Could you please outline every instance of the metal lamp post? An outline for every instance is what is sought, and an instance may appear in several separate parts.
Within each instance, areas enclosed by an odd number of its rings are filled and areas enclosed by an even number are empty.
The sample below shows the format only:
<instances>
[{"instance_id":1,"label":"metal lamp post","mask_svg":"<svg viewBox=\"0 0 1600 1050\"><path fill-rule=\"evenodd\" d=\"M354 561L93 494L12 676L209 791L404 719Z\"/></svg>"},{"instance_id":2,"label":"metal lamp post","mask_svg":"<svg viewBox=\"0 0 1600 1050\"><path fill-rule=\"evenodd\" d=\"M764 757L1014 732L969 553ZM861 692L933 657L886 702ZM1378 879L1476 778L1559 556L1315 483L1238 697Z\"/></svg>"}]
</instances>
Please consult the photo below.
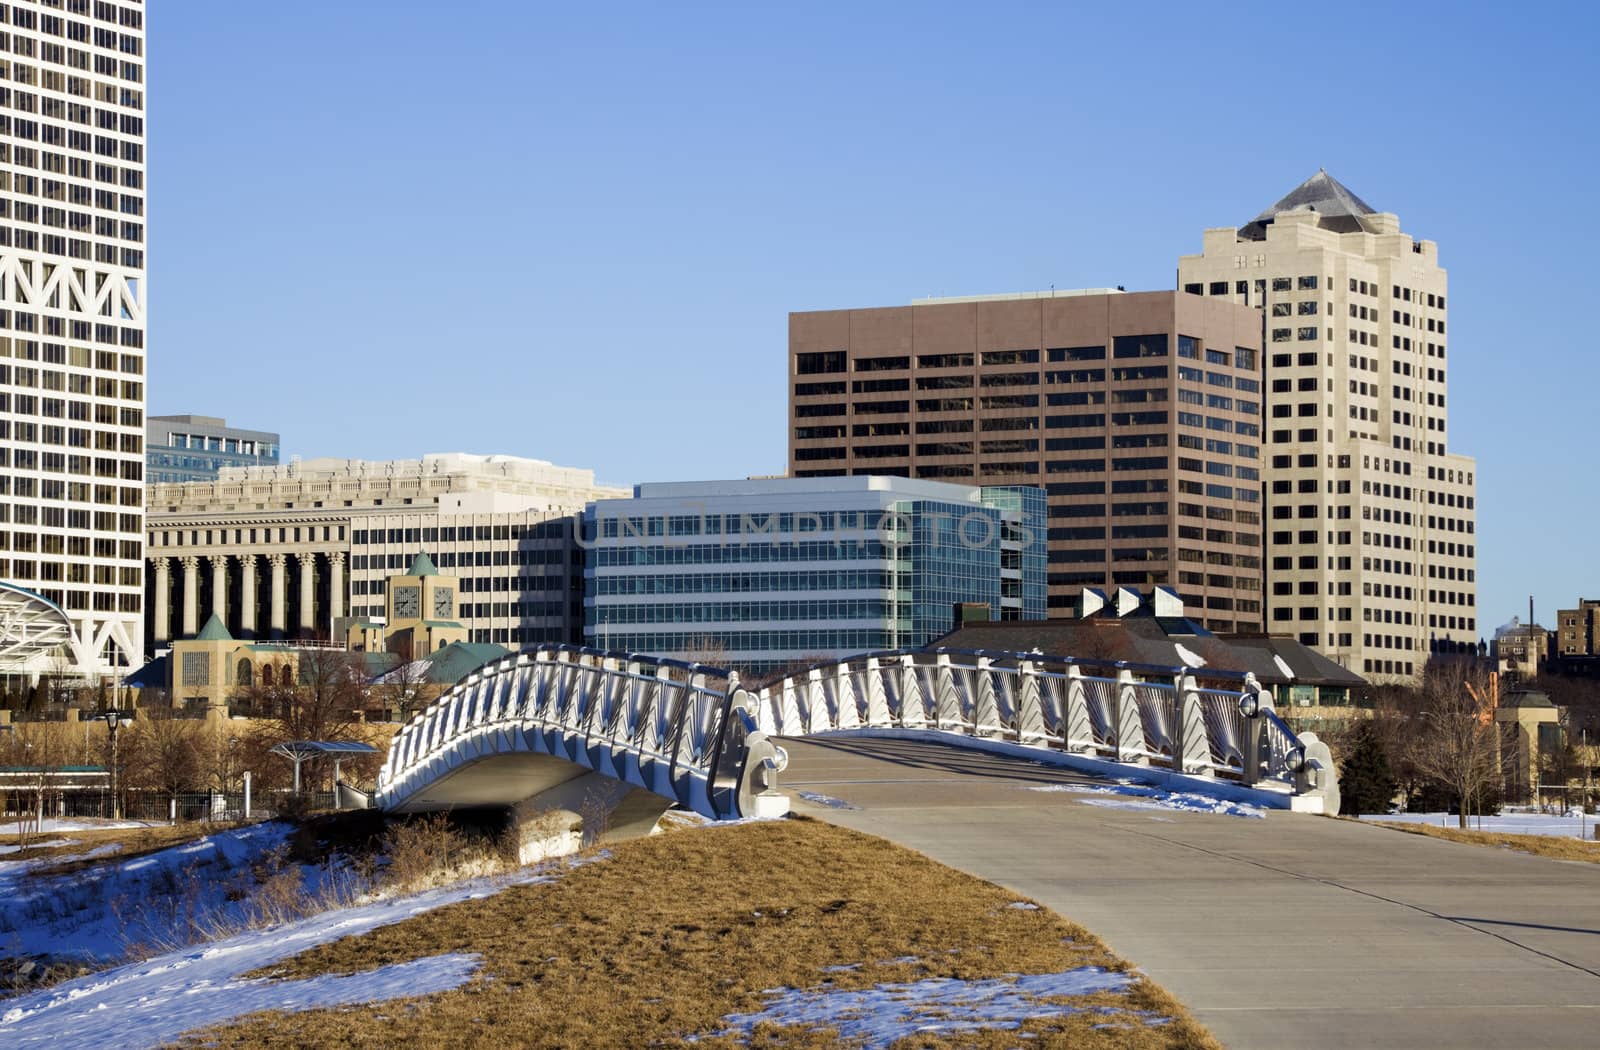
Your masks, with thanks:
<instances>
[{"instance_id":1,"label":"metal lamp post","mask_svg":"<svg viewBox=\"0 0 1600 1050\"><path fill-rule=\"evenodd\" d=\"M120 819L120 801L118 791L118 751L117 736L121 718L120 712L114 708L107 711L104 716L110 736L111 749L112 819Z\"/></svg>"}]
</instances>

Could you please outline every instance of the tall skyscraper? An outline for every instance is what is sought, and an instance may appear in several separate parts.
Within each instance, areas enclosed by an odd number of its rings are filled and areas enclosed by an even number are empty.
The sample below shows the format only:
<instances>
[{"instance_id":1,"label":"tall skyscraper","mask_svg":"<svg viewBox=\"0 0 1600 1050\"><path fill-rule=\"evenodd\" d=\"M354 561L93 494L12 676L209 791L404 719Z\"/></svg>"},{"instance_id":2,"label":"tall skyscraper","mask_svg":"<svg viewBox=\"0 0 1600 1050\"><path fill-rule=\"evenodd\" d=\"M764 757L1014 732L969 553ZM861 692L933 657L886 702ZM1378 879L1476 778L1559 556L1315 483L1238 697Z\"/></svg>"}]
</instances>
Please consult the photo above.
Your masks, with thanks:
<instances>
[{"instance_id":1,"label":"tall skyscraper","mask_svg":"<svg viewBox=\"0 0 1600 1050\"><path fill-rule=\"evenodd\" d=\"M1266 485L1267 629L1289 633L1353 670L1380 678L1418 675L1431 652L1460 650L1477 642L1474 460L1448 450L1446 280L1435 243L1402 233L1397 215L1378 212L1322 170L1243 226L1205 230L1202 253L1179 259L1179 283L1185 292L1261 309L1268 385L1263 453Z\"/></svg>"},{"instance_id":2,"label":"tall skyscraper","mask_svg":"<svg viewBox=\"0 0 1600 1050\"><path fill-rule=\"evenodd\" d=\"M109 673L142 663L143 455L145 390L144 123L144 10L141 0L24 0L0 5L0 105L0 345L0 536L0 579L35 592L63 611L71 624L70 660L79 673Z\"/></svg>"},{"instance_id":3,"label":"tall skyscraper","mask_svg":"<svg viewBox=\"0 0 1600 1050\"><path fill-rule=\"evenodd\" d=\"M791 313L789 471L792 476L886 474L970 484L1040 486L1048 493L1048 605L1059 616L1074 608L1084 587L1170 586L1213 631L1258 631L1262 628L1260 325L1255 310L1171 292L1093 290L929 300L904 307Z\"/></svg>"}]
</instances>

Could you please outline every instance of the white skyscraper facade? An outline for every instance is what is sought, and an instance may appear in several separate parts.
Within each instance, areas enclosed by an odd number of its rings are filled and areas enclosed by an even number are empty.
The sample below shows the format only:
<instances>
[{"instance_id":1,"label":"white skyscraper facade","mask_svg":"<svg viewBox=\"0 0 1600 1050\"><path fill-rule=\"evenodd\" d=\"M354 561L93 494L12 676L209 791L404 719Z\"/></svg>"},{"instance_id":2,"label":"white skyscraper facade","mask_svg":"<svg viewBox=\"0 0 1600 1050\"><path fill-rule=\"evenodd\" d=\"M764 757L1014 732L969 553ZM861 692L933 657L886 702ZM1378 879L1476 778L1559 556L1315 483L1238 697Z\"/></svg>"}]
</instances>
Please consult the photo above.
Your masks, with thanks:
<instances>
[{"instance_id":1,"label":"white skyscraper facade","mask_svg":"<svg viewBox=\"0 0 1600 1050\"><path fill-rule=\"evenodd\" d=\"M141 0L18 0L0 4L0 477L0 579L41 596L64 612L72 625L68 659L78 674L105 674L142 663L145 358L145 109L144 6Z\"/></svg>"},{"instance_id":2,"label":"white skyscraper facade","mask_svg":"<svg viewBox=\"0 0 1600 1050\"><path fill-rule=\"evenodd\" d=\"M1266 416L1263 427L1267 629L1290 635L1370 679L1407 678L1420 674L1431 653L1463 650L1477 641L1474 460L1450 449L1447 422L1447 282L1436 243L1402 233L1397 215L1378 212L1322 171L1243 226L1205 230L1202 254L1181 257L1178 280L1183 291L1254 306L1262 311Z\"/></svg>"}]
</instances>

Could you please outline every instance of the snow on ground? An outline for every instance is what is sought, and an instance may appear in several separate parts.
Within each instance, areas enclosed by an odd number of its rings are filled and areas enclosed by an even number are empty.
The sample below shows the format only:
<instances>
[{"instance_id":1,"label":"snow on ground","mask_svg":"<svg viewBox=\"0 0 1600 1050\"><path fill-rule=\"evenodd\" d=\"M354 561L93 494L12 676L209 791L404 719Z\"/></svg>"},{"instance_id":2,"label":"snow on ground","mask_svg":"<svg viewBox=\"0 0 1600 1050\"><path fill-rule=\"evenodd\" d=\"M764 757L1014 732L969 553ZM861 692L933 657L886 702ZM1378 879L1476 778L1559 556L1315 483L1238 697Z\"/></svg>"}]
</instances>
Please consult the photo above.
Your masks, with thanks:
<instances>
[{"instance_id":1,"label":"snow on ground","mask_svg":"<svg viewBox=\"0 0 1600 1050\"><path fill-rule=\"evenodd\" d=\"M760 1023L837 1029L840 1041L859 1040L866 1048L886 1047L898 1040L916 1036L1017 1028L1026 1020L1066 1017L1091 1009L1108 1014L1118 1013L1110 1008L1077 1006L1051 1000L1104 992L1124 992L1138 979L1132 974L1110 972L1098 967L1084 967L1060 973L965 981L951 978L931 978L903 984L881 984L865 990L844 990L828 986L803 990L786 988L767 990L765 1009L755 1013L729 1015L722 1019L725 1028L716 1035L748 1038ZM1165 1024L1169 1019L1131 1010L1147 1025Z\"/></svg>"},{"instance_id":2,"label":"snow on ground","mask_svg":"<svg viewBox=\"0 0 1600 1050\"><path fill-rule=\"evenodd\" d=\"M849 810L860 808L848 802L821 793L806 791L797 791L796 796L812 804L834 809Z\"/></svg>"},{"instance_id":3,"label":"snow on ground","mask_svg":"<svg viewBox=\"0 0 1600 1050\"><path fill-rule=\"evenodd\" d=\"M1544 813L1503 813L1498 815L1470 816L1468 823L1468 829L1500 833L1582 838L1593 839L1600 820L1596 815L1572 816ZM1363 815L1362 820L1422 824L1430 824L1437 827L1459 828L1459 818L1455 815L1440 813L1402 813L1385 815Z\"/></svg>"},{"instance_id":4,"label":"snow on ground","mask_svg":"<svg viewBox=\"0 0 1600 1050\"><path fill-rule=\"evenodd\" d=\"M38 849L51 848L76 844L77 840L69 839L52 839L39 842L31 843L26 847L19 845L0 845L0 855L19 852L26 848Z\"/></svg>"},{"instance_id":5,"label":"snow on ground","mask_svg":"<svg viewBox=\"0 0 1600 1050\"><path fill-rule=\"evenodd\" d=\"M42 956L58 960L108 962L124 956L132 945L189 943L197 928L224 926L250 918L249 901L227 899L256 884L250 869L285 842L292 830L286 823L270 822L218 833L146 855L62 875L32 875L33 869L70 860L64 856L0 863L0 954ZM304 868L300 876L310 889L335 872ZM114 851L114 844L106 844L87 855Z\"/></svg>"},{"instance_id":6,"label":"snow on ground","mask_svg":"<svg viewBox=\"0 0 1600 1050\"><path fill-rule=\"evenodd\" d=\"M226 1021L258 1009L291 1011L433 993L460 986L478 968L478 956L463 954L440 955L351 975L288 980L242 979L237 975L272 965L315 946L389 925L452 903L491 896L510 886L551 882L567 869L608 856L602 853L592 858L559 862L507 876L481 878L413 895L337 910L121 966L0 1003L0 1045L12 1049L87 1050L114 1042L122 1050L162 1046L189 1030Z\"/></svg>"},{"instance_id":7,"label":"snow on ground","mask_svg":"<svg viewBox=\"0 0 1600 1050\"><path fill-rule=\"evenodd\" d=\"M47 818L42 821L42 826L37 826L34 820L25 821L27 830L42 834L91 831L131 829L153 826L148 823L89 819L79 820ZM19 822L0 824L0 836L15 835L23 831L23 824Z\"/></svg>"},{"instance_id":8,"label":"snow on ground","mask_svg":"<svg viewBox=\"0 0 1600 1050\"><path fill-rule=\"evenodd\" d=\"M1128 783L1107 786L1097 786L1074 784L1031 785L1026 790L1051 793L1059 792L1095 796L1077 800L1085 804L1111 808L1138 810L1174 810L1209 813L1260 819L1267 814L1263 807L1187 792L1174 792Z\"/></svg>"}]
</instances>

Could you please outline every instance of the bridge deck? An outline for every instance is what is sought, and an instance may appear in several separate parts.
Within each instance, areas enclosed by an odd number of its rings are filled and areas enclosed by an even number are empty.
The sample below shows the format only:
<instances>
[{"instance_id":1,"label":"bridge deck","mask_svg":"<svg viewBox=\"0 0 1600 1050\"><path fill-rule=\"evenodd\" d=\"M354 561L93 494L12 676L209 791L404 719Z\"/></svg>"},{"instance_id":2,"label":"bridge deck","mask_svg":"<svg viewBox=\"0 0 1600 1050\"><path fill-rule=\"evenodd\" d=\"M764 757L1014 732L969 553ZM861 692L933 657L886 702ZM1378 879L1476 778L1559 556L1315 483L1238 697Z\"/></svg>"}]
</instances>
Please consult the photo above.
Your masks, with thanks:
<instances>
[{"instance_id":1,"label":"bridge deck","mask_svg":"<svg viewBox=\"0 0 1600 1050\"><path fill-rule=\"evenodd\" d=\"M1094 783L1093 778L930 742L814 738L783 741L792 759L782 787L824 795L859 808L845 809L795 799L795 811L887 838L1040 901L1088 927L1181 999L1231 1049L1514 1046L1564 1048L1595 1045L1600 1018L1600 867L1436 841L1345 821L1274 811L1261 820L1172 811L1128 810L1085 805L1080 794L1026 791L1031 783Z\"/></svg>"}]
</instances>

